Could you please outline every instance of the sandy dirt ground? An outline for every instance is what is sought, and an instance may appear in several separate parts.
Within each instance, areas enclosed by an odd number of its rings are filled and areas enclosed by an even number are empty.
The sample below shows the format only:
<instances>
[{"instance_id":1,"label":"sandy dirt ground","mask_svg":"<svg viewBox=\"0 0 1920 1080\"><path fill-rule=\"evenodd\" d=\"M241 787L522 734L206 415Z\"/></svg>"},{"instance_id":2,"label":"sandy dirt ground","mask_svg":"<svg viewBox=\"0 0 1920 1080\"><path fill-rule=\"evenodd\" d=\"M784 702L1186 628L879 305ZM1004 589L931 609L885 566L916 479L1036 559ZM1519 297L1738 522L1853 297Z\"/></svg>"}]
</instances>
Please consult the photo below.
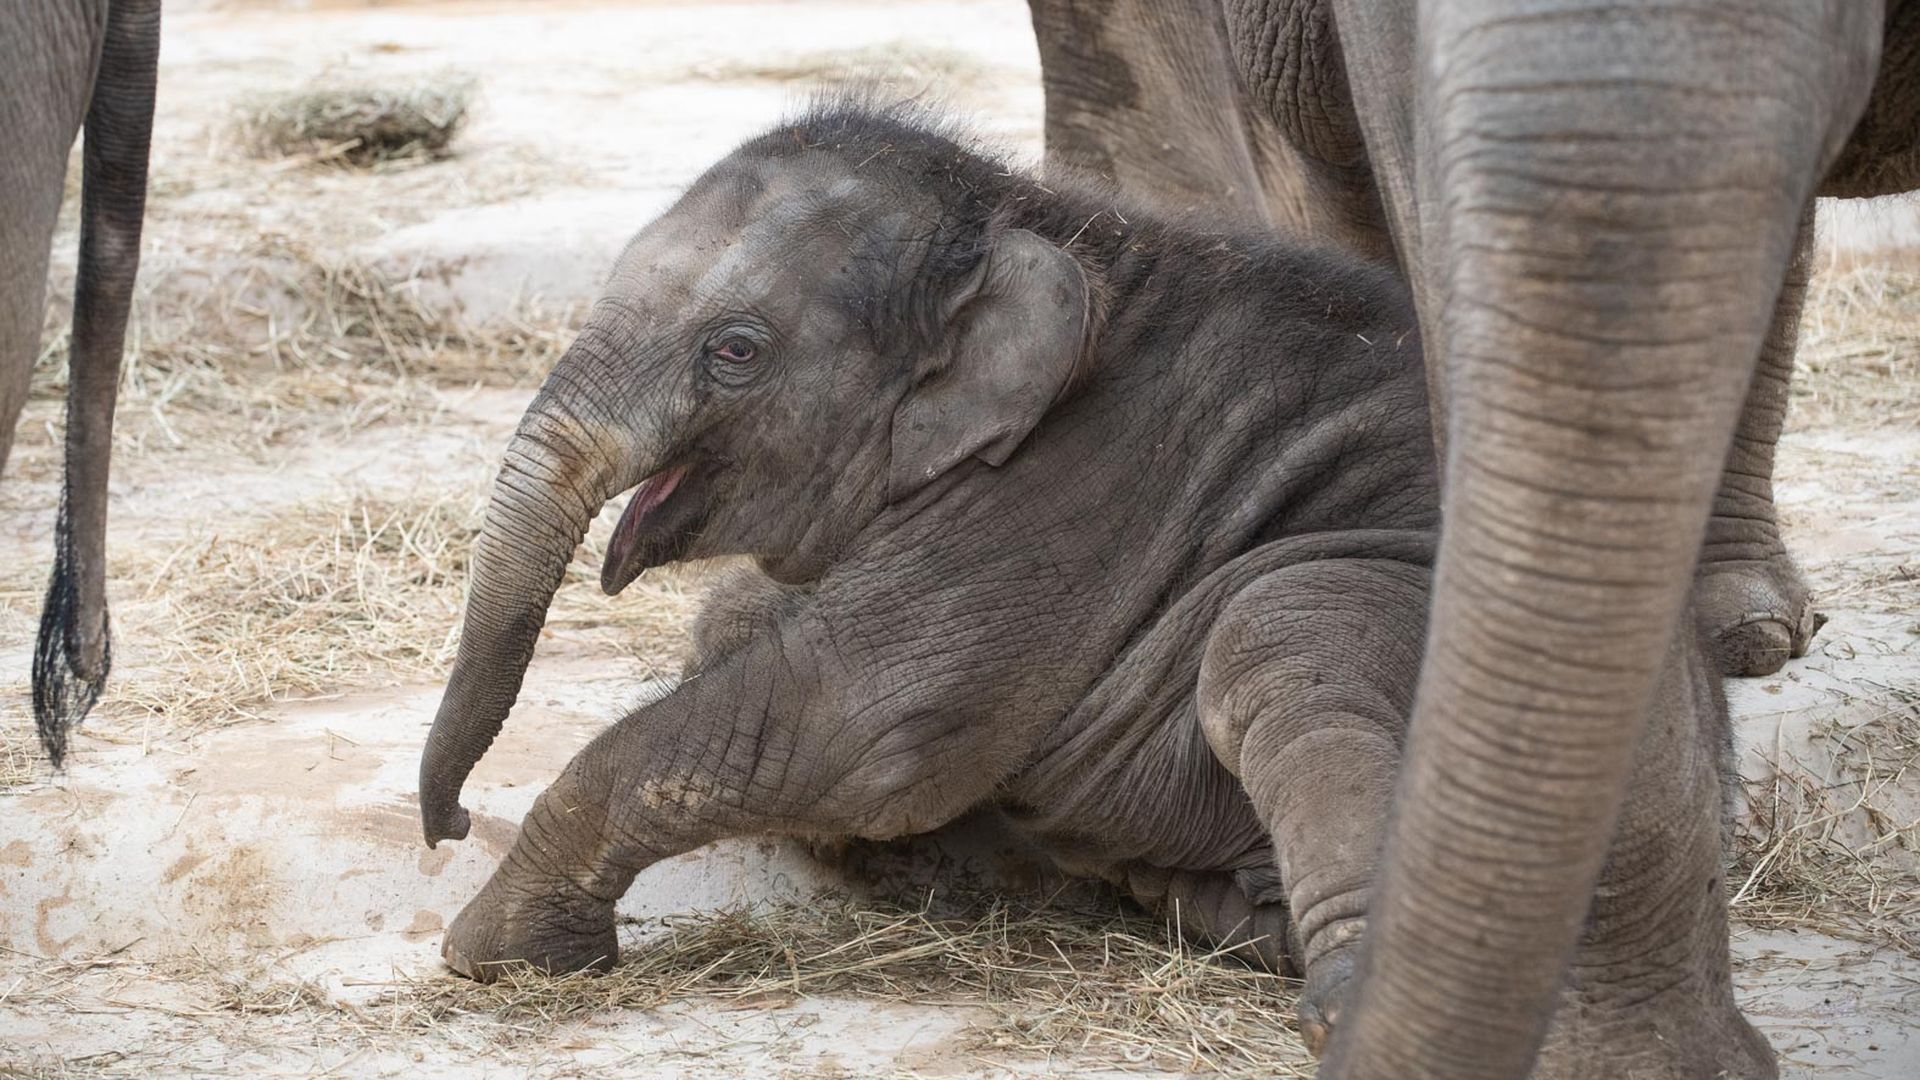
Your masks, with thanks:
<instances>
[{"instance_id":1,"label":"sandy dirt ground","mask_svg":"<svg viewBox=\"0 0 1920 1080\"><path fill-rule=\"evenodd\" d=\"M109 694L77 737L70 771L51 776L30 739L26 676L57 495L64 294L73 264L71 207L59 244L48 350L0 498L0 1074L544 1076L1136 1076L1303 1066L1298 1045L1180 1047L1009 991L876 992L853 979L804 988L793 951L792 992L727 997L694 971L654 999L467 995L438 967L438 934L489 872L533 797L586 738L670 677L700 576L657 573L614 601L592 588L611 513L597 525L562 593L508 730L468 784L474 838L429 852L418 841L413 772L451 654L464 560L504 438L621 244L703 166L796 104L819 77L878 68L904 91L940 95L1016 155L1037 157L1041 106L1032 36L1018 0L783 3L171 4L165 39L147 258L117 445L110 544L117 664ZM1831 621L1812 655L1775 677L1731 686L1746 793L1739 811L1735 946L1741 996L1794 1077L1920 1076L1920 536L1920 215L1913 204L1825 209L1824 256L1778 500ZM730 842L650 869L621 904L632 941L660 941L664 916L897 894L938 881L1001 881L1025 871L992 840L956 839L876 885L774 840ZM361 168L250 155L232 119L262 95L312 84L398 86L470 79L479 93L450 158ZM1223 1004L1205 1022L1230 1033L1250 1025Z\"/></svg>"}]
</instances>

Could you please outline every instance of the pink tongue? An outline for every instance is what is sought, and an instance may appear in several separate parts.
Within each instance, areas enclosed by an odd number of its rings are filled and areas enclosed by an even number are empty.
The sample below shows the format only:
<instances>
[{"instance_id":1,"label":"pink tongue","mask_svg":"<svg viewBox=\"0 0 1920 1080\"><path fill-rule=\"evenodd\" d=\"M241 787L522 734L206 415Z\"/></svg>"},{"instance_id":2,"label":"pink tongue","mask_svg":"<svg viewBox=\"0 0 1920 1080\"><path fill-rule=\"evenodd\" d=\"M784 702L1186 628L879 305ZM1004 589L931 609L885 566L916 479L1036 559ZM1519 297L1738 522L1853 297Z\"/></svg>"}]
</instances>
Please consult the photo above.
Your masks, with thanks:
<instances>
[{"instance_id":1,"label":"pink tongue","mask_svg":"<svg viewBox=\"0 0 1920 1080\"><path fill-rule=\"evenodd\" d=\"M648 514L657 508L671 495L686 472L686 466L677 466L644 479L636 489L620 519L609 545L609 562L614 565L624 564L631 554L642 523Z\"/></svg>"}]
</instances>

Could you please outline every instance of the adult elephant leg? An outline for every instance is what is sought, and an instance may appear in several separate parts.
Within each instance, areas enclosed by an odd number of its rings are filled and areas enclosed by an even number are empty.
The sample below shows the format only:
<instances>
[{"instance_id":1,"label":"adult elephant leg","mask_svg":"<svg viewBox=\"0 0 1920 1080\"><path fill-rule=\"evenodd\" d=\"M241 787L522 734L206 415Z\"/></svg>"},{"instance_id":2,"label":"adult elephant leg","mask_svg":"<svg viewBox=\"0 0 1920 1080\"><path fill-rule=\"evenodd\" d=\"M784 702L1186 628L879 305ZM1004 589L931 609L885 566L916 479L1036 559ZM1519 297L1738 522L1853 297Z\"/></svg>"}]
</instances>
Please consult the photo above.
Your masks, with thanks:
<instances>
[{"instance_id":1,"label":"adult elephant leg","mask_svg":"<svg viewBox=\"0 0 1920 1080\"><path fill-rule=\"evenodd\" d=\"M1879 45L1880 11L1852 0L1754 0L1734 20L1720 3L1613 4L1460 0L1419 4L1416 17L1354 2L1338 9L1345 50L1404 62L1378 80L1354 74L1363 119L1376 109L1389 153L1372 153L1377 166L1407 170L1385 181L1400 246L1425 266L1418 298L1444 419L1443 525L1428 636L1411 733L1350 1020L1337 1029L1324 1074L1333 1077L1520 1077L1528 1074L1545 1034L1616 823L1650 703L1690 588L1715 490L1792 252L1798 217L1865 100Z\"/></svg>"},{"instance_id":2,"label":"adult elephant leg","mask_svg":"<svg viewBox=\"0 0 1920 1080\"><path fill-rule=\"evenodd\" d=\"M1247 129L1243 98L1227 47L1217 0L1030 0L1030 11L1042 63L1047 161L1104 176L1130 193L1155 199L1178 209L1200 208L1253 221L1267 221L1267 209Z\"/></svg>"},{"instance_id":3,"label":"adult elephant leg","mask_svg":"<svg viewBox=\"0 0 1920 1080\"><path fill-rule=\"evenodd\" d=\"M7 179L0 202L0 476L4 476L21 411L27 398L45 311L45 291L51 243L56 224L67 154L64 148L23 149L13 162L0 163Z\"/></svg>"},{"instance_id":4,"label":"adult elephant leg","mask_svg":"<svg viewBox=\"0 0 1920 1080\"><path fill-rule=\"evenodd\" d=\"M1293 62L1260 68L1251 91L1239 75L1219 0L1029 0L1042 66L1047 160L1110 178L1124 190L1169 204L1266 223L1297 238L1344 248L1366 259L1393 259L1389 234L1351 107L1338 45L1324 4L1302 4L1286 36L1299 47ZM1268 97L1284 100L1288 107L1270 112L1258 103Z\"/></svg>"},{"instance_id":5,"label":"adult elephant leg","mask_svg":"<svg viewBox=\"0 0 1920 1080\"><path fill-rule=\"evenodd\" d=\"M1269 216L1279 230L1313 242L1339 247L1365 259L1385 262L1395 259L1393 242L1349 83L1348 66L1334 25L1333 6L1325 0L1227 0L1223 22L1230 52L1241 76L1241 95L1236 95Z\"/></svg>"},{"instance_id":6,"label":"adult elephant leg","mask_svg":"<svg viewBox=\"0 0 1920 1080\"><path fill-rule=\"evenodd\" d=\"M0 155L0 475L4 474L40 341L50 249L59 212L70 151L86 110L105 14L104 4L10 4L0 7L0 131L8 149Z\"/></svg>"},{"instance_id":7,"label":"adult elephant leg","mask_svg":"<svg viewBox=\"0 0 1920 1080\"><path fill-rule=\"evenodd\" d=\"M1271 838L1282 890L1296 933L1295 962L1306 979L1299 1015L1307 1045L1317 1056L1342 1017L1366 924L1367 905L1378 865L1423 638L1429 572L1425 566L1383 559L1335 559L1276 570L1243 589L1223 610L1207 640L1198 691L1201 724L1214 753L1240 780Z\"/></svg>"},{"instance_id":8,"label":"adult elephant leg","mask_svg":"<svg viewBox=\"0 0 1920 1080\"><path fill-rule=\"evenodd\" d=\"M1773 674L1791 657L1803 656L1824 618L1814 612L1807 587L1780 538L1774 503L1773 478L1775 452L1786 414L1802 309L1811 273L1815 216L1811 202L1802 213L1794 253L1774 311L1709 519L1699 572L1698 594L1702 624L1713 636L1723 673L1736 677Z\"/></svg>"},{"instance_id":9,"label":"adult elephant leg","mask_svg":"<svg viewBox=\"0 0 1920 1080\"><path fill-rule=\"evenodd\" d=\"M1739 1011L1732 991L1728 936L1724 817L1730 762L1728 721L1717 672L1692 627L1683 627L1670 646L1634 763L1624 806L1535 1076L1549 1077L1617 1076L1643 1078L1769 1078L1777 1074L1772 1049Z\"/></svg>"}]
</instances>

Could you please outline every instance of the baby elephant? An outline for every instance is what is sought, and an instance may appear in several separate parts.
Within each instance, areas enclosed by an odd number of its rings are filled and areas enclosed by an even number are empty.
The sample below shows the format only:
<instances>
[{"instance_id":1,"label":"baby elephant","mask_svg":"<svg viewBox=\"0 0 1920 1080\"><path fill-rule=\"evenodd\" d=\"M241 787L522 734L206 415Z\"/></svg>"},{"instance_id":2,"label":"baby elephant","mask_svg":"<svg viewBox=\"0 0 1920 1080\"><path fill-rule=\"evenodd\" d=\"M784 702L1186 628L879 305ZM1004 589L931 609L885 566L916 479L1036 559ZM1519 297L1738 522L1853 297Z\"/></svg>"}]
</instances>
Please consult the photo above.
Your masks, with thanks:
<instances>
[{"instance_id":1,"label":"baby elephant","mask_svg":"<svg viewBox=\"0 0 1920 1080\"><path fill-rule=\"evenodd\" d=\"M1021 175L908 112L840 100L740 147L627 247L587 325L529 409L506 455L477 552L460 653L421 767L421 801L429 843L466 833L458 790L511 707L555 587L585 527L606 498L638 485L607 549L602 585L615 593L650 566L705 556L750 555L780 588L733 596L703 634L710 646L697 674L596 737L539 799L502 866L448 930L442 951L454 969L481 980L516 962L558 972L613 964L615 903L642 868L727 835L897 838L990 804L1067 870L1107 878L1201 934L1304 973L1303 1028L1316 1047L1337 1019L1358 955L1422 648L1438 500L1419 343L1409 297L1388 273L1280 241L1156 216L1085 184ZM1712 1031L1767 1055L1730 1000L1719 819L1723 718L1712 674L1691 643L1675 656L1548 1063L1583 1061L1583 1043L1630 1038L1650 1054L1697 1054Z\"/></svg>"}]
</instances>

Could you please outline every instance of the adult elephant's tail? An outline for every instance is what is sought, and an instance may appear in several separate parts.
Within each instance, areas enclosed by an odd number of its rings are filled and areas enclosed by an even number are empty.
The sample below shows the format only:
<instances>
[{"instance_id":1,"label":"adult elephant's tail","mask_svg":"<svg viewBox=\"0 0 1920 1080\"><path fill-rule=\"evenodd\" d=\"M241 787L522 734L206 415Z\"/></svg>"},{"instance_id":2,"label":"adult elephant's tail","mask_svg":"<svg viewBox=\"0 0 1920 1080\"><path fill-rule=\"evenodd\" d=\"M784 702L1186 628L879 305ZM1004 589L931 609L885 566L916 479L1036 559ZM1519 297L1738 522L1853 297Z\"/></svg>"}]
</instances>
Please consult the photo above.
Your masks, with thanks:
<instances>
[{"instance_id":1,"label":"adult elephant's tail","mask_svg":"<svg viewBox=\"0 0 1920 1080\"><path fill-rule=\"evenodd\" d=\"M96 702L110 667L110 646L104 582L104 546L107 488L113 417L127 323L138 265L154 105L160 30L160 0L113 0L109 9L96 77L85 120L81 229L67 404L66 466L56 533L56 555L34 657L33 700L39 736L56 768L63 762L68 731Z\"/></svg>"}]
</instances>

